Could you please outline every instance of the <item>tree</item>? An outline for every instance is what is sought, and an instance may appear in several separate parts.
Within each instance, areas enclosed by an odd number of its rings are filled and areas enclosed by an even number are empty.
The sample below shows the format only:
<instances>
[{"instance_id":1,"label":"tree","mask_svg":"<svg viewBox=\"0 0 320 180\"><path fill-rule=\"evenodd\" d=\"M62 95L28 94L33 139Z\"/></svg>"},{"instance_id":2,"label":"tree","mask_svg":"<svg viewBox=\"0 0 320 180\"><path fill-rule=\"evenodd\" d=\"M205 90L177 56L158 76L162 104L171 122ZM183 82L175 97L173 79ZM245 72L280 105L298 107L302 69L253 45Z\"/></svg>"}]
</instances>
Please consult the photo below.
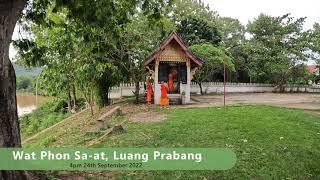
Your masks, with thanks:
<instances>
[{"instance_id":1,"label":"tree","mask_svg":"<svg viewBox=\"0 0 320 180\"><path fill-rule=\"evenodd\" d=\"M216 47L211 44L197 44L199 45L194 45L190 47L190 50L197 56L204 61L204 64L202 68L198 70L193 78L193 82L194 81L199 85L201 94L203 94L202 83L212 81L216 75L223 72L224 67L224 63L226 63L226 66L229 70L234 71L234 65L232 61L232 58L226 53L224 48L220 47Z\"/></svg>"},{"instance_id":2,"label":"tree","mask_svg":"<svg viewBox=\"0 0 320 180\"><path fill-rule=\"evenodd\" d=\"M165 8L165 13L164 13L169 20L175 24L178 25L184 20L189 17L192 17L197 19L201 19L205 21L209 21L211 24L209 25L215 25L218 16L217 12L210 10L210 9L209 5L200 0L174 0L171 6L167 6L167 8Z\"/></svg>"},{"instance_id":3,"label":"tree","mask_svg":"<svg viewBox=\"0 0 320 180\"><path fill-rule=\"evenodd\" d=\"M250 77L254 79L255 82L272 83L282 91L284 90L283 86L287 81L291 74L290 69L298 64L302 61L306 61L308 57L307 51L308 49L308 32L303 32L303 25L306 18L300 18L296 20L288 14L280 17L273 17L262 14L252 22L248 24L248 31L252 37L249 42L247 48L249 55L249 63L250 68L249 71Z\"/></svg>"},{"instance_id":4,"label":"tree","mask_svg":"<svg viewBox=\"0 0 320 180\"><path fill-rule=\"evenodd\" d=\"M75 112L76 97L75 93L76 89L75 74L76 56L74 47L78 40L75 36L75 25L64 16L66 11L65 8L62 12L56 13L52 12L52 6L48 6L47 13L43 20L49 23L38 24L33 24L30 28L33 35L33 42L25 41L17 41L16 45L21 46L19 53L20 57L19 61L28 66L46 65L42 72L40 80L44 82L41 83L50 95L66 97L68 104L68 112Z\"/></svg>"},{"instance_id":5,"label":"tree","mask_svg":"<svg viewBox=\"0 0 320 180\"><path fill-rule=\"evenodd\" d=\"M307 67L305 64L299 64L291 68L290 69L289 74L290 74L288 79L288 83L293 84L298 84L307 85L310 77Z\"/></svg>"},{"instance_id":6,"label":"tree","mask_svg":"<svg viewBox=\"0 0 320 180\"><path fill-rule=\"evenodd\" d=\"M320 64L320 57L319 59L320 51L320 25L319 23L315 23L313 27L313 31L311 32L310 49L316 54L312 57L317 61L317 64Z\"/></svg>"},{"instance_id":7,"label":"tree","mask_svg":"<svg viewBox=\"0 0 320 180\"><path fill-rule=\"evenodd\" d=\"M19 90L23 92L33 92L34 84L34 78L31 76L23 76L15 78L17 79L17 90Z\"/></svg>"},{"instance_id":8,"label":"tree","mask_svg":"<svg viewBox=\"0 0 320 180\"><path fill-rule=\"evenodd\" d=\"M133 17L131 22L124 25L121 30L120 37L119 46L116 52L117 56L122 60L116 64L118 64L123 67L126 73L129 77L135 84L135 91L136 103L138 102L140 87L139 82L144 82L147 74L144 64L145 58L153 51L160 40L164 38L164 36L175 29L175 27L167 18L163 17L159 19L150 19L142 13L140 13Z\"/></svg>"},{"instance_id":9,"label":"tree","mask_svg":"<svg viewBox=\"0 0 320 180\"><path fill-rule=\"evenodd\" d=\"M232 55L235 68L235 70L232 74L232 80L238 82L247 82L248 80L248 73L247 60L248 54L246 53L244 45L246 44L245 32L246 32L245 26L242 25L238 19L234 19L229 17L218 17L216 21L217 21L217 26L219 31L221 35L222 42L223 42L226 48L229 48L229 51Z\"/></svg>"},{"instance_id":10,"label":"tree","mask_svg":"<svg viewBox=\"0 0 320 180\"><path fill-rule=\"evenodd\" d=\"M216 45L218 45L221 40L221 37L219 33L217 28L209 23L208 21L203 20L199 18L189 17L188 17L180 22L182 23L178 25L178 30L177 32L181 37L187 45L198 44L205 43L207 42Z\"/></svg>"},{"instance_id":11,"label":"tree","mask_svg":"<svg viewBox=\"0 0 320 180\"><path fill-rule=\"evenodd\" d=\"M17 112L16 91L16 78L14 70L12 64L9 59L9 48L11 41L12 35L16 24L26 3L26 0L2 0L0 4L0 130L0 147L21 147L21 142L19 125ZM22 171L0 171L0 179L26 179L25 173Z\"/></svg>"},{"instance_id":12,"label":"tree","mask_svg":"<svg viewBox=\"0 0 320 180\"><path fill-rule=\"evenodd\" d=\"M102 0L91 2L81 0L76 2L72 1L68 1L58 0L54 3L37 0L32 5L36 8L30 10L26 18L31 20L43 30L49 29L47 34L55 33L55 29L61 32L61 36L66 38L59 38L53 41L60 47L52 48L56 45L41 46L33 49L32 54L40 54L39 51L47 55L49 52L49 59L56 59L52 62L56 63L57 59L65 64L71 63L71 68L75 63L71 61L76 60L77 67L84 73L89 73L88 69L93 71L88 74L77 74L78 78L84 80L91 80L95 83L93 87L91 83L87 83L81 82L81 86L90 84L95 90L95 101L99 108L109 104L108 93L110 88L119 82L114 61L116 60L114 54L118 46L122 41L121 27L125 27L140 9L150 19L160 18L161 8L170 2L165 0L160 1L146 0L142 2L134 1L120 1L116 2L108 0ZM73 74L71 69L64 71L67 78L71 82L75 81ZM133 73L134 79L142 79L140 78L134 78L142 73ZM72 29L77 32L72 33ZM88 67L86 63L91 63ZM71 89L66 86L67 90ZM52 68L58 70L62 69ZM84 66L82 69L80 66ZM75 43L76 47L73 46Z\"/></svg>"},{"instance_id":13,"label":"tree","mask_svg":"<svg viewBox=\"0 0 320 180\"><path fill-rule=\"evenodd\" d=\"M216 45L221 41L221 36L218 30L216 21L218 17L217 12L210 10L210 7L200 0L174 0L172 6L168 6L165 10L165 14L167 18L177 26L177 32L181 37L187 45L206 43L207 42Z\"/></svg>"},{"instance_id":14,"label":"tree","mask_svg":"<svg viewBox=\"0 0 320 180\"><path fill-rule=\"evenodd\" d=\"M241 43L245 40L245 30L246 32L245 26L242 25L238 19L236 19L228 17L220 17L216 19L217 23L217 26L222 38L221 38L224 43L225 43L226 47L232 47Z\"/></svg>"},{"instance_id":15,"label":"tree","mask_svg":"<svg viewBox=\"0 0 320 180\"><path fill-rule=\"evenodd\" d=\"M15 79L15 75L12 64L9 59L9 47L15 25L18 20L23 9L27 2L26 0L2 0L0 6L0 87L0 114L1 120L0 147L17 147L21 146L20 132L17 114L16 96L15 92L16 88ZM65 7L69 9L67 16L88 24L92 26L102 27L109 30L115 30L115 24L118 22L122 23L122 22L127 20L127 14L135 10L138 3L138 1L131 1L120 3L108 0L92 1L81 0L77 1L71 1L57 0L55 2L57 10L58 8ZM46 23L43 18L47 9L48 4L52 3L52 1L42 0L34 0L26 11L27 13L26 17L31 19L37 23L43 22ZM4 171L0 171L0 179L24 179L25 177L23 172ZM159 11L159 7L158 4L162 5L166 4L165 1L158 1L146 0L142 2L144 9L153 9L156 15Z\"/></svg>"},{"instance_id":16,"label":"tree","mask_svg":"<svg viewBox=\"0 0 320 180\"><path fill-rule=\"evenodd\" d=\"M320 25L319 23L315 23L313 27L313 31L311 32L310 49L311 49L313 53L312 60L313 58L316 62L318 66L319 69L320 67ZM319 83L320 79L320 75L316 75L314 74L309 76L314 76L309 79L313 79L313 82L318 83Z\"/></svg>"}]
</instances>

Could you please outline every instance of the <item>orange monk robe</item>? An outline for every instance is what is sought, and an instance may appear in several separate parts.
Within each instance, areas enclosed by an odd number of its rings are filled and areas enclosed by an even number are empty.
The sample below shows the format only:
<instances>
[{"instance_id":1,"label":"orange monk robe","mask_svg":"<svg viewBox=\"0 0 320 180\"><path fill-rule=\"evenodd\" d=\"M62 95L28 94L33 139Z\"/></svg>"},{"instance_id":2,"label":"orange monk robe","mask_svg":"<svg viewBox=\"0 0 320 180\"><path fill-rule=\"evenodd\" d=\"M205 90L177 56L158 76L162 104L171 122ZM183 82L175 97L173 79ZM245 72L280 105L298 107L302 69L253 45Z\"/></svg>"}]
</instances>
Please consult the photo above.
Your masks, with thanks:
<instances>
[{"instance_id":1,"label":"orange monk robe","mask_svg":"<svg viewBox=\"0 0 320 180\"><path fill-rule=\"evenodd\" d=\"M160 104L161 106L165 106L169 105L169 100L167 94L167 88L165 84L163 83L161 83L161 91Z\"/></svg>"},{"instance_id":2,"label":"orange monk robe","mask_svg":"<svg viewBox=\"0 0 320 180\"><path fill-rule=\"evenodd\" d=\"M147 96L146 100L148 105L152 104L151 103L152 95L152 87L151 83L148 83L147 88Z\"/></svg>"},{"instance_id":3,"label":"orange monk robe","mask_svg":"<svg viewBox=\"0 0 320 180\"><path fill-rule=\"evenodd\" d=\"M174 89L173 76L174 75L170 73L168 77L168 84L169 92L172 92Z\"/></svg>"}]
</instances>

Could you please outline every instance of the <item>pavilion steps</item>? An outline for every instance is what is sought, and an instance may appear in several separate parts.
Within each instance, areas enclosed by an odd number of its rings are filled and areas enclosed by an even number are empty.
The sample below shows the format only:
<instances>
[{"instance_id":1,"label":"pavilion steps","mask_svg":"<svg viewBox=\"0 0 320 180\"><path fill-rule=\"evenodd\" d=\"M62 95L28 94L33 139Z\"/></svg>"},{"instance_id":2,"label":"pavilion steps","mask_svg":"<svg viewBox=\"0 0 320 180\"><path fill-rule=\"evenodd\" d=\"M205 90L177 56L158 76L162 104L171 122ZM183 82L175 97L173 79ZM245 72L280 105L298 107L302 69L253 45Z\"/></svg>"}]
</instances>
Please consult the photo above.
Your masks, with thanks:
<instances>
[{"instance_id":1,"label":"pavilion steps","mask_svg":"<svg viewBox=\"0 0 320 180\"><path fill-rule=\"evenodd\" d=\"M169 102L170 105L178 105L182 104L182 95L180 94L168 94Z\"/></svg>"}]
</instances>

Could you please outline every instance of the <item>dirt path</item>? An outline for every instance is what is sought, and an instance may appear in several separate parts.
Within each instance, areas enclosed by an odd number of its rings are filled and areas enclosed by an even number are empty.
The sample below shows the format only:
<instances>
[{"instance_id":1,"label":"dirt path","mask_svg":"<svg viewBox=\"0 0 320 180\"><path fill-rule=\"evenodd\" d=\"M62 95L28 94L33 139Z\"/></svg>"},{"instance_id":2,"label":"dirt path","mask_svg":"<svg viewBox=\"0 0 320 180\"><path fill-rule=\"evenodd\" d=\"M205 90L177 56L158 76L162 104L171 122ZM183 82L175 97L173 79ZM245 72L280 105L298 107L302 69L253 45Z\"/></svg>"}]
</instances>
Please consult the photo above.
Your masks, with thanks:
<instances>
[{"instance_id":1,"label":"dirt path","mask_svg":"<svg viewBox=\"0 0 320 180\"><path fill-rule=\"evenodd\" d=\"M242 93L244 94L227 94L226 100L228 105L247 104L257 104L270 105L274 106L291 108L311 110L320 110L320 94L286 94L264 93L252 93L248 94ZM223 106L223 95L206 95L204 96L192 96L193 104L185 106L188 107L204 107L219 106Z\"/></svg>"}]
</instances>

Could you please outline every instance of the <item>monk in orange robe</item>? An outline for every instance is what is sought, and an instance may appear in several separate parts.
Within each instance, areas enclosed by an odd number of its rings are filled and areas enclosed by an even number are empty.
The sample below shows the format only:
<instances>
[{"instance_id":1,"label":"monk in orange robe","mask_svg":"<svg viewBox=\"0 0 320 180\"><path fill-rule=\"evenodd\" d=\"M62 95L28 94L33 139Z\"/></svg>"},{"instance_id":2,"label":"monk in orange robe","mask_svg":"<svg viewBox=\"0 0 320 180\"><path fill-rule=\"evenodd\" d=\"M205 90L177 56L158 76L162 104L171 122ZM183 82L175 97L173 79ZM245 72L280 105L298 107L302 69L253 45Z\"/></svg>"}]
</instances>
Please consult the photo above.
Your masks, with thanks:
<instances>
[{"instance_id":1,"label":"monk in orange robe","mask_svg":"<svg viewBox=\"0 0 320 180\"><path fill-rule=\"evenodd\" d=\"M152 87L152 86L150 82L147 84L147 95L146 100L148 105L152 104L151 103L152 95L152 90L153 92Z\"/></svg>"},{"instance_id":2,"label":"monk in orange robe","mask_svg":"<svg viewBox=\"0 0 320 180\"><path fill-rule=\"evenodd\" d=\"M174 91L174 87L173 78L174 77L172 73L171 72L168 76L168 85L169 91L170 93Z\"/></svg>"},{"instance_id":3,"label":"monk in orange robe","mask_svg":"<svg viewBox=\"0 0 320 180\"><path fill-rule=\"evenodd\" d=\"M163 83L165 82L161 82L161 91L160 104L161 106L165 106L169 105L169 101L167 93L167 88L165 84Z\"/></svg>"}]
</instances>

